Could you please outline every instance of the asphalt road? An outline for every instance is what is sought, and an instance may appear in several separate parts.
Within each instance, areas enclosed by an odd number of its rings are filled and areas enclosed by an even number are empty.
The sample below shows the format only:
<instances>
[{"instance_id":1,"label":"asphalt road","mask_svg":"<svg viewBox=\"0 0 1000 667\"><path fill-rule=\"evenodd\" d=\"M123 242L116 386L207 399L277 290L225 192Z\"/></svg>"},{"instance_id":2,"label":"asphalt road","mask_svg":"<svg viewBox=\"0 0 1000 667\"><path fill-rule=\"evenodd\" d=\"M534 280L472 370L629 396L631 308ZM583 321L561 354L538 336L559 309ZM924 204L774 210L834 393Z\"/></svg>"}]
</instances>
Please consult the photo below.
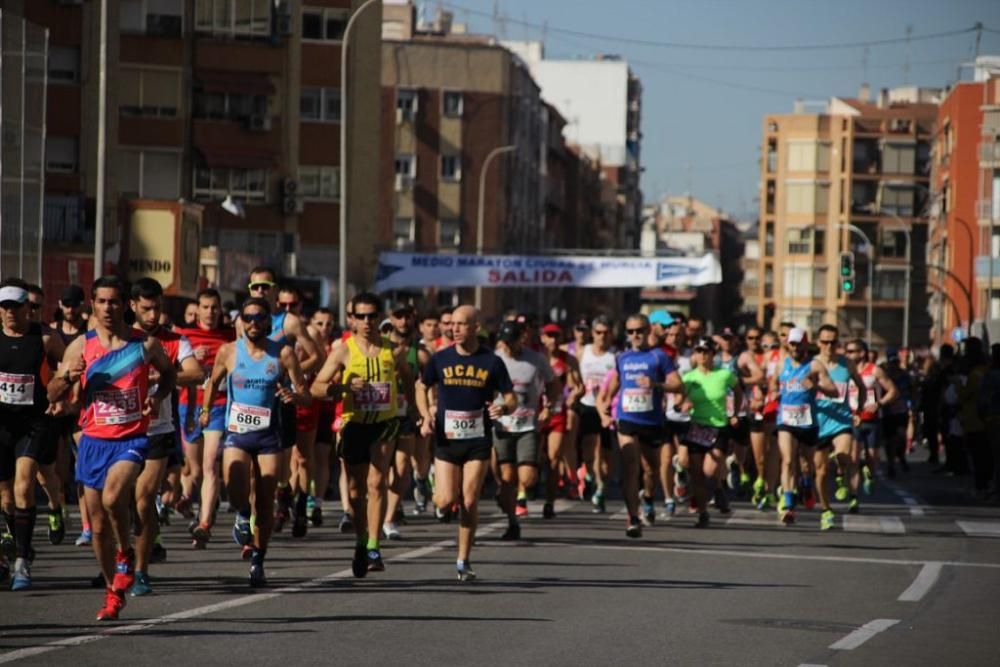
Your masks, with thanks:
<instances>
[{"instance_id":1,"label":"asphalt road","mask_svg":"<svg viewBox=\"0 0 1000 667\"><path fill-rule=\"evenodd\" d=\"M410 519L402 540L384 545L387 571L357 581L350 576L351 539L327 525L294 542L285 532L272 544L266 565L271 587L255 593L246 588L246 565L225 535L231 516L222 513L216 539L205 552L191 550L181 521L165 529L168 562L152 567L155 595L130 600L119 622L105 625L92 621L103 596L87 584L97 570L90 551L70 544L51 547L39 532L34 588L28 593L0 592L0 663L39 665L126 663L132 665L209 665L301 663L443 665L484 663L565 665L654 664L703 665L997 665L1000 646L995 617L1000 589L1000 507L970 503L961 489L962 480L933 477L919 464L908 477L880 484L861 512L829 532L819 532L817 512L802 512L797 526L787 527L739 502L730 519L714 513L712 528L697 531L687 515L659 522L638 541L625 538L624 514L593 515L587 503L560 501L558 518L544 522L536 503L516 545L497 541L503 524L491 502L484 502L483 524L472 559L480 580L462 584L454 578L454 524L444 526L424 517ZM621 503L610 503L609 512L619 512Z\"/></svg>"}]
</instances>

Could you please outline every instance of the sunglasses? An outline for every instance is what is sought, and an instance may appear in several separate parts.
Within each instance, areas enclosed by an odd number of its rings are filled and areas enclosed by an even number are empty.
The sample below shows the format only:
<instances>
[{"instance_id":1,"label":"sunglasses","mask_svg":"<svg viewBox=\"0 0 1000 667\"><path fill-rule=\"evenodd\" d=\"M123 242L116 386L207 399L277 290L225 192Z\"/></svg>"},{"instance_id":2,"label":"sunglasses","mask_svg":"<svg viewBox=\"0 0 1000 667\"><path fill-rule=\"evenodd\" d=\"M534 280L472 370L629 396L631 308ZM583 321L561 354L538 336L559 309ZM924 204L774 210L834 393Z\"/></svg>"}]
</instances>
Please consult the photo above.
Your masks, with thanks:
<instances>
[{"instance_id":1,"label":"sunglasses","mask_svg":"<svg viewBox=\"0 0 1000 667\"><path fill-rule=\"evenodd\" d=\"M352 316L356 319L364 321L376 321L380 316L376 311L371 313L357 313Z\"/></svg>"},{"instance_id":2,"label":"sunglasses","mask_svg":"<svg viewBox=\"0 0 1000 667\"><path fill-rule=\"evenodd\" d=\"M3 308L7 310L12 310L20 308L26 305L24 302L10 301L0 302L0 308Z\"/></svg>"},{"instance_id":3,"label":"sunglasses","mask_svg":"<svg viewBox=\"0 0 1000 667\"><path fill-rule=\"evenodd\" d=\"M825 345L829 345L836 344L837 340L835 339L831 340L827 340L820 339L816 341L819 343L817 344Z\"/></svg>"},{"instance_id":4,"label":"sunglasses","mask_svg":"<svg viewBox=\"0 0 1000 667\"><path fill-rule=\"evenodd\" d=\"M744 338L746 338L746 340L757 340L761 337L760 336L754 335L748 335Z\"/></svg>"},{"instance_id":5,"label":"sunglasses","mask_svg":"<svg viewBox=\"0 0 1000 667\"><path fill-rule=\"evenodd\" d=\"M250 283L248 286L249 291L270 291L276 284L276 283L265 281L261 282Z\"/></svg>"},{"instance_id":6,"label":"sunglasses","mask_svg":"<svg viewBox=\"0 0 1000 667\"><path fill-rule=\"evenodd\" d=\"M766 344L762 347L766 350L772 350L779 349L780 346L777 344Z\"/></svg>"},{"instance_id":7,"label":"sunglasses","mask_svg":"<svg viewBox=\"0 0 1000 667\"><path fill-rule=\"evenodd\" d=\"M852 354L861 353L862 351L861 349L853 348L848 348L844 351L848 354Z\"/></svg>"},{"instance_id":8,"label":"sunglasses","mask_svg":"<svg viewBox=\"0 0 1000 667\"><path fill-rule=\"evenodd\" d=\"M644 326L643 328L626 329L626 334L631 335L642 334L647 332L647 330Z\"/></svg>"},{"instance_id":9,"label":"sunglasses","mask_svg":"<svg viewBox=\"0 0 1000 667\"><path fill-rule=\"evenodd\" d=\"M248 324L262 324L268 321L271 317L266 313L261 312L252 314L244 313L241 314L241 319Z\"/></svg>"}]
</instances>

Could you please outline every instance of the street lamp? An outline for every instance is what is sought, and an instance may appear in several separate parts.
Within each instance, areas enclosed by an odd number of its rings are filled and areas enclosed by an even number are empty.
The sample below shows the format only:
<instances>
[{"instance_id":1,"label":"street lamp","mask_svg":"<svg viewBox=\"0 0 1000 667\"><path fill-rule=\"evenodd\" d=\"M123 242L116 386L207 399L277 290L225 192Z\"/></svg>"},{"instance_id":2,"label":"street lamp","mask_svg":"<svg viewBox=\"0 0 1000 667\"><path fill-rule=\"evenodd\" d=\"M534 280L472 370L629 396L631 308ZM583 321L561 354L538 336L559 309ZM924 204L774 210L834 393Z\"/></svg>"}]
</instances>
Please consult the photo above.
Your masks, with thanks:
<instances>
[{"instance_id":1,"label":"street lamp","mask_svg":"<svg viewBox=\"0 0 1000 667\"><path fill-rule=\"evenodd\" d=\"M376 4L379 0L366 0L349 18L342 37L341 70L340 84L341 88L340 131L340 162L339 240L339 262L337 295L338 317L341 327L346 327L346 316L345 312L347 280L347 212L348 203L347 188L347 134L349 101L348 90L348 53L351 31L357 18L367 9Z\"/></svg>"},{"instance_id":2,"label":"street lamp","mask_svg":"<svg viewBox=\"0 0 1000 667\"><path fill-rule=\"evenodd\" d=\"M103 275L104 255L104 219L106 163L107 73L107 33L108 13L107 0L101 0L99 11L99 53L97 155L97 177L95 197L94 280Z\"/></svg>"},{"instance_id":3,"label":"street lamp","mask_svg":"<svg viewBox=\"0 0 1000 667\"><path fill-rule=\"evenodd\" d=\"M495 148L487 155L480 170L478 198L477 232L476 239L476 249L477 255L483 255L484 229L484 211L485 189L485 179L489 165L494 158L501 154L514 151L518 147L515 145L507 145ZM480 309L482 305L482 287L478 284L475 288L475 308Z\"/></svg>"}]
</instances>

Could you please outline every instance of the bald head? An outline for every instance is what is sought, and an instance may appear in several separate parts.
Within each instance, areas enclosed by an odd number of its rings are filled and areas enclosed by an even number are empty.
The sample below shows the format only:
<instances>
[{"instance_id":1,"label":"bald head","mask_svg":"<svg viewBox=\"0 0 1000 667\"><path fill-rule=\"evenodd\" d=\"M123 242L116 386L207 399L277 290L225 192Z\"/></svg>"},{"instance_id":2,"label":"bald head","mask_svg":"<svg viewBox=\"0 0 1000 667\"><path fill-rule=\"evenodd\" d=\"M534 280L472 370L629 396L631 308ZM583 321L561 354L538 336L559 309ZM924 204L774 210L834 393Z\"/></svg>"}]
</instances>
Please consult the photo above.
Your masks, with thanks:
<instances>
[{"instance_id":1,"label":"bald head","mask_svg":"<svg viewBox=\"0 0 1000 667\"><path fill-rule=\"evenodd\" d=\"M466 348L478 346L479 317L479 311L474 307L470 305L463 305L454 310L452 316L452 320L455 343L459 344Z\"/></svg>"}]
</instances>

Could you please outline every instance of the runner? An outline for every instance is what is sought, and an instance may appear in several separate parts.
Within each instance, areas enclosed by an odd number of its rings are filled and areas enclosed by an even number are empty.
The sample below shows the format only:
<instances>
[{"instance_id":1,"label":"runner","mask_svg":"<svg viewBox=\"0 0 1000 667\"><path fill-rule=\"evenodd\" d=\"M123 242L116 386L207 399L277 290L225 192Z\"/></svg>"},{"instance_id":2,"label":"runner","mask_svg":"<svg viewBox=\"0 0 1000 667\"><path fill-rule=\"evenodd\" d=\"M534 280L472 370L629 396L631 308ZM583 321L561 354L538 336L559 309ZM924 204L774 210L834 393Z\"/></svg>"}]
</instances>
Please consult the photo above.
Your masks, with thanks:
<instances>
[{"instance_id":1,"label":"runner","mask_svg":"<svg viewBox=\"0 0 1000 667\"><path fill-rule=\"evenodd\" d=\"M317 400L315 447L315 464L312 468L313 479L307 507L310 523L315 527L321 526L323 521L322 506L330 484L331 462L330 455L336 438L333 431L334 411L334 402L328 398ZM309 328L310 336L328 355L332 346L335 323L332 310L321 306L315 312L310 321Z\"/></svg>"},{"instance_id":2,"label":"runner","mask_svg":"<svg viewBox=\"0 0 1000 667\"><path fill-rule=\"evenodd\" d=\"M175 454L179 444L172 413L172 396L152 408L147 432L149 444L143 468L137 479L135 492L136 512L136 541L135 582L128 593L133 597L153 593L148 573L155 539L159 538L156 498L165 480L170 457ZM152 278L144 277L136 281L131 288L130 308L135 315L134 328L150 337L158 338L166 356L178 371L176 379L177 386L195 386L203 380L204 372L196 360L190 342L182 336L163 327L159 323L163 305L163 291L161 285ZM154 368L149 370L149 390L155 394L159 377Z\"/></svg>"},{"instance_id":3,"label":"runner","mask_svg":"<svg viewBox=\"0 0 1000 667\"><path fill-rule=\"evenodd\" d=\"M346 466L349 495L353 506L356 541L352 569L355 577L362 578L370 571L381 571L385 569L380 550L379 529L385 521L387 501L386 494L394 443L399 427L397 416L397 386L402 385L409 406L414 406L413 389L414 381L407 363L405 351L393 349L388 341L382 338L377 329L381 316L378 296L362 292L352 299L356 333L342 346L334 349L320 370L312 387L313 397L341 396L344 403L339 454ZM332 380L342 372L341 382L335 385ZM414 416L415 408L409 407L409 415Z\"/></svg>"},{"instance_id":4,"label":"runner","mask_svg":"<svg viewBox=\"0 0 1000 667\"><path fill-rule=\"evenodd\" d=\"M584 391L577 358L560 347L562 332L558 324L551 323L542 327L542 340L544 353L554 374L559 397L549 406L549 420L540 423L542 436L549 465L545 491L546 495L542 518L550 519L555 517L554 504L559 486L564 483L569 499L578 498L577 459L575 441L571 436L569 420L576 421L574 407Z\"/></svg>"},{"instance_id":5,"label":"runner","mask_svg":"<svg viewBox=\"0 0 1000 667\"><path fill-rule=\"evenodd\" d=\"M93 548L105 580L106 590L104 607L97 613L97 620L116 620L126 601L125 593L133 585L135 553L130 542L130 511L136 483L148 449L149 413L171 394L175 385L176 372L158 340L131 329L124 323L125 299L123 284L114 275L97 279L91 291L94 329L71 343L56 374L48 384L49 401L60 400L79 380L83 396L82 437L79 444L76 477L85 486L85 497L93 528ZM156 393L148 393L150 365L160 374Z\"/></svg>"},{"instance_id":6,"label":"runner","mask_svg":"<svg viewBox=\"0 0 1000 667\"><path fill-rule=\"evenodd\" d=\"M690 472L698 516L695 526L699 528L708 527L710 519L707 510L707 500L714 496L717 508L723 513L729 513L728 501L718 485L718 472L722 466L728 443L725 430L736 425L740 418L728 410L731 395L738 406L742 403L743 391L736 373L716 362L717 344L712 338L706 336L695 342L693 360L695 367L683 376L684 387L690 409L691 422L682 439L678 455L678 469Z\"/></svg>"},{"instance_id":7,"label":"runner","mask_svg":"<svg viewBox=\"0 0 1000 667\"><path fill-rule=\"evenodd\" d=\"M525 327L516 321L507 321L500 326L495 353L505 365L517 399L517 407L513 413L499 418L495 423L494 446L499 472L499 498L501 506L508 518L508 527L501 540L520 540L519 518L528 516L527 491L537 483L539 454L539 424L547 421L550 414L548 406L558 401L560 390L551 367L544 355L524 347ZM540 402L543 389L547 403Z\"/></svg>"},{"instance_id":8,"label":"runner","mask_svg":"<svg viewBox=\"0 0 1000 667\"><path fill-rule=\"evenodd\" d=\"M736 424L730 424L725 435L729 440L732 450L727 459L728 487L734 491L747 492L751 483L747 467L747 452L750 441L751 415L750 404L751 388L763 386L765 380L765 376L753 353L746 349L739 351L738 338L728 329L723 332L721 337L723 341L722 347L728 348L729 358L734 360L733 366L730 370L735 373L741 384L743 402L735 401L735 392L730 392L726 405L727 415L738 417Z\"/></svg>"},{"instance_id":9,"label":"runner","mask_svg":"<svg viewBox=\"0 0 1000 667\"><path fill-rule=\"evenodd\" d=\"M438 351L454 345L453 320L453 308L445 308L441 310L439 317L439 327L440 335L434 343L434 350Z\"/></svg>"},{"instance_id":10,"label":"runner","mask_svg":"<svg viewBox=\"0 0 1000 667\"><path fill-rule=\"evenodd\" d=\"M412 468L411 463L417 448L423 446L426 441L419 433L419 426L414 418L417 414L412 403L408 403L406 397L412 394L413 387L404 387L400 385L397 389L399 429L388 494L388 503L382 531L387 540L401 539L398 523L403 517L403 499L409 489ZM412 304L396 303L390 311L391 329L389 341L404 358L414 382L430 358L430 354L425 347L416 340L415 313ZM426 478L417 477L414 493L423 497L427 495ZM404 381L401 374L398 379Z\"/></svg>"},{"instance_id":11,"label":"runner","mask_svg":"<svg viewBox=\"0 0 1000 667\"><path fill-rule=\"evenodd\" d=\"M413 492L415 502L413 515L423 514L426 510L427 502L432 495L430 480L431 464L433 457L433 437L425 437L418 431L415 438L414 454L412 464L414 481ZM429 356L436 350L435 340L440 336L439 323L439 317L436 312L430 311L420 316L419 327L421 338L420 343Z\"/></svg>"},{"instance_id":12,"label":"runner","mask_svg":"<svg viewBox=\"0 0 1000 667\"><path fill-rule=\"evenodd\" d=\"M753 483L751 501L757 509L763 511L776 506L775 490L778 484L779 460L776 442L776 420L779 397L768 390L772 386L771 379L779 374L780 348L777 334L771 331L765 332L757 328L750 328L746 336L749 349L754 355L756 363L764 371L764 380L762 384L753 386L751 405L753 412L750 431L750 438L756 471L756 477Z\"/></svg>"},{"instance_id":13,"label":"runner","mask_svg":"<svg viewBox=\"0 0 1000 667\"><path fill-rule=\"evenodd\" d=\"M421 433L425 436L436 435L435 463L436 477L434 501L439 510L446 511L454 504L460 502L462 507L458 535L456 568L459 581L468 581L477 578L471 564L471 549L478 522L478 505L491 454L492 420L514 413L519 404L505 365L499 357L481 345L479 337L479 313L474 307L466 305L456 308L453 314L455 345L433 354L417 384L416 401L422 418ZM493 400L498 393L504 397L500 405Z\"/></svg>"},{"instance_id":14,"label":"runner","mask_svg":"<svg viewBox=\"0 0 1000 667\"><path fill-rule=\"evenodd\" d=\"M278 405L306 405L310 401L294 349L268 338L272 318L267 300L250 296L240 310L243 333L235 342L226 344L219 349L209 385L203 400L201 418L203 428L208 424L217 389L224 379L227 383L226 430L223 454L223 467L227 493L236 513L233 534L234 541L241 546L251 545L249 583L251 587L261 587L267 584L264 563L274 523L274 496L280 476L280 459L284 450L281 435L283 414ZM254 508L251 510L251 479L253 483ZM251 511L256 525L251 529Z\"/></svg>"},{"instance_id":15,"label":"runner","mask_svg":"<svg viewBox=\"0 0 1000 667\"><path fill-rule=\"evenodd\" d=\"M585 391L576 407L579 418L581 443L581 458L595 489L591 499L595 512L603 513L605 509L605 482L609 478L611 455L611 435L603 426L596 400L599 388L607 374L615 368L615 355L611 348L611 332L610 321L601 315L592 321L591 334L594 342L584 346L580 359L580 369Z\"/></svg>"},{"instance_id":16,"label":"runner","mask_svg":"<svg viewBox=\"0 0 1000 667\"><path fill-rule=\"evenodd\" d=\"M851 470L848 481L850 494L849 512L856 514L859 510L858 492L860 487L867 496L872 493L874 476L878 463L878 443L880 415L880 409L885 405L891 404L896 398L898 392L894 383L876 363L868 360L869 355L867 343L860 339L852 339L845 347L845 356L855 364L866 389L866 400L862 401L855 387L849 395L850 404L854 414L854 441L851 454Z\"/></svg>"},{"instance_id":17,"label":"runner","mask_svg":"<svg viewBox=\"0 0 1000 667\"><path fill-rule=\"evenodd\" d=\"M690 425L690 404L684 401L684 395L679 393L667 393L665 413L666 417L664 446L661 450L660 473L660 481L665 493L664 506L661 516L668 520L675 515L678 502L687 502L689 493L687 474L679 465L678 455L680 447ZM674 349L674 360L681 378L693 368L692 363L693 350L688 346L685 336L685 329L680 321L671 317L672 321L666 328L664 336L664 349Z\"/></svg>"},{"instance_id":18,"label":"runner","mask_svg":"<svg viewBox=\"0 0 1000 667\"><path fill-rule=\"evenodd\" d=\"M585 346L591 342L590 334L591 328L590 324L586 318L581 318L574 324L573 331L573 339L567 343L562 345L561 348L573 356L579 361Z\"/></svg>"},{"instance_id":19,"label":"runner","mask_svg":"<svg viewBox=\"0 0 1000 667\"><path fill-rule=\"evenodd\" d=\"M853 361L836 353L838 345L838 329L831 325L822 325L819 330L817 340L819 351L817 358L824 366L838 390L838 395L834 398L817 397L816 404L817 421L819 426L818 443L814 459L816 474L816 487L822 511L820 521L822 530L829 530L835 526L835 515L831 506L827 482L829 458L832 449L840 474L836 476L837 487L835 492L841 501L847 500L847 488L843 482L845 474L850 474L850 463L853 438L853 424L854 410L848 400L849 386L853 382L860 404L867 404L867 389Z\"/></svg>"},{"instance_id":20,"label":"runner","mask_svg":"<svg viewBox=\"0 0 1000 667\"><path fill-rule=\"evenodd\" d=\"M235 330L221 326L222 304L220 294L215 289L207 288L197 293L198 318L196 327L175 329L176 333L186 338L192 346L195 359L205 371L205 382L195 389L189 387L182 390L178 408L178 415L188 474L182 477L182 494L174 508L188 519L192 517L191 502L196 486L200 484L200 501L199 515L192 520L188 527L194 549L204 549L211 537L211 530L216 518L216 506L219 493L219 463L222 439L225 429L226 392L223 387L216 387L207 422L201 418L206 390L218 351L222 345L235 340Z\"/></svg>"},{"instance_id":21,"label":"runner","mask_svg":"<svg viewBox=\"0 0 1000 667\"><path fill-rule=\"evenodd\" d=\"M673 361L661 350L648 348L649 321L644 314L634 314L626 320L626 331L632 348L619 355L607 394L611 396L621 391L616 402L618 413L616 427L621 452L623 493L628 515L626 535L631 538L642 537L642 527L638 512L639 492L640 456L645 459L648 467L653 470L659 470L659 451L663 438L664 406L664 392L683 392L683 385ZM611 415L606 406L603 414Z\"/></svg>"},{"instance_id":22,"label":"runner","mask_svg":"<svg viewBox=\"0 0 1000 667\"><path fill-rule=\"evenodd\" d=\"M32 541L37 511L35 503L36 476L42 467L51 475L56 458L56 444L45 416L50 407L45 392L45 380L50 374L48 363L60 362L64 351L61 340L40 324L31 320L26 282L11 277L0 284L0 408L0 485L5 524L12 525L15 559L11 588L15 591L28 589L32 587L31 566L34 556ZM8 566L4 554L0 553L0 580L5 579Z\"/></svg>"},{"instance_id":23,"label":"runner","mask_svg":"<svg viewBox=\"0 0 1000 667\"><path fill-rule=\"evenodd\" d=\"M791 354L784 359L780 375L772 379L772 390L780 391L779 411L777 416L778 442L781 459L781 480L783 495L779 507L779 519L787 526L795 521L795 492L798 487L798 476L797 465L801 449L807 459L812 459L813 449L816 445L817 433L815 414L815 397L817 388L829 397L838 397L838 391L822 363L810 357L808 351L808 336L802 328L792 328L786 338Z\"/></svg>"},{"instance_id":24,"label":"runner","mask_svg":"<svg viewBox=\"0 0 1000 667\"><path fill-rule=\"evenodd\" d=\"M901 366L898 349L891 347L886 349L886 361L883 369L886 375L893 383L897 390L893 400L885 402L882 411L882 435L886 458L886 476L892 480L896 475L896 464L897 460L904 473L910 470L906 459L907 449L907 432L910 419L910 408L912 397L912 378L905 368Z\"/></svg>"}]
</instances>

